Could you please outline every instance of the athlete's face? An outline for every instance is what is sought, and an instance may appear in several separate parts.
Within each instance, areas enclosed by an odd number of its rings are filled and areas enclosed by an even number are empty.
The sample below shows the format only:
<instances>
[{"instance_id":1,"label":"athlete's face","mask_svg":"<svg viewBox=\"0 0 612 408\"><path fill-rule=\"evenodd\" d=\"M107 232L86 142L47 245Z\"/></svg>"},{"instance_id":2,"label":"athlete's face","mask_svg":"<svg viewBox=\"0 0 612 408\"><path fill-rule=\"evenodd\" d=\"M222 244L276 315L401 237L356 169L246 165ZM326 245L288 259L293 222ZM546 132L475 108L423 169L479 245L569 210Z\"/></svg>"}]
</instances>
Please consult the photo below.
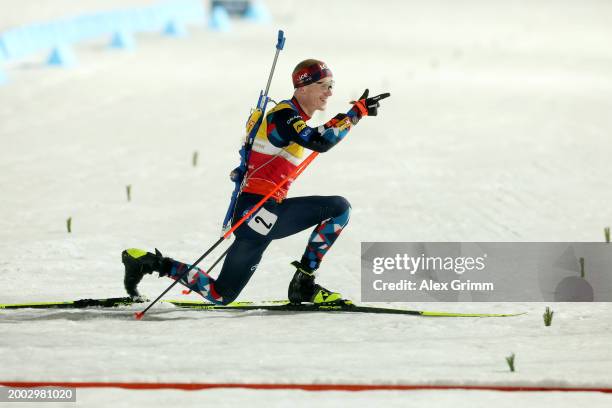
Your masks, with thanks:
<instances>
[{"instance_id":1,"label":"athlete's face","mask_svg":"<svg viewBox=\"0 0 612 408\"><path fill-rule=\"evenodd\" d=\"M321 110L325 110L328 98L332 96L334 83L333 77L327 77L316 82L303 87L304 96L312 111Z\"/></svg>"}]
</instances>

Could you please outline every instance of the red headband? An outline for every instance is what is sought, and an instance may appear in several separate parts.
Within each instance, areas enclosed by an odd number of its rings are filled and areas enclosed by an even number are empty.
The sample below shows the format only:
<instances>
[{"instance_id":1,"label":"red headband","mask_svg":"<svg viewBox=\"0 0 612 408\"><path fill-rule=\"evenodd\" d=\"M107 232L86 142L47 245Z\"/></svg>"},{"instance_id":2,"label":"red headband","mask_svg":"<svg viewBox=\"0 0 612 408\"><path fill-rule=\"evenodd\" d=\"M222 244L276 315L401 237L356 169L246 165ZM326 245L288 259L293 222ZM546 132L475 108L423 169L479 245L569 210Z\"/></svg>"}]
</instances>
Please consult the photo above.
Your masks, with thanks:
<instances>
[{"instance_id":1,"label":"red headband","mask_svg":"<svg viewBox=\"0 0 612 408\"><path fill-rule=\"evenodd\" d=\"M324 62L319 62L312 65L306 67L294 73L292 77L294 88L302 87L318 81L324 78L329 77L333 75L331 71Z\"/></svg>"}]
</instances>

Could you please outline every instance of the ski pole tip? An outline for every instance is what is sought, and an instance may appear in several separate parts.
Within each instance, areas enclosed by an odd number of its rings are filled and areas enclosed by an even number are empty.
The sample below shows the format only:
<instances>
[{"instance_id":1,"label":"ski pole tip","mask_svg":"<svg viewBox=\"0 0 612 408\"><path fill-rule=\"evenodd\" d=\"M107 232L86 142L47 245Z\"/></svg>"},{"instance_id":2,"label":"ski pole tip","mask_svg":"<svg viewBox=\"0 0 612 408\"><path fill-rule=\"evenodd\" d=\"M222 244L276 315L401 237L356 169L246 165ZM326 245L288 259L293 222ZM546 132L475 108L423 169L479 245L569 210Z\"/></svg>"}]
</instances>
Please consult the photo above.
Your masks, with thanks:
<instances>
[{"instance_id":1,"label":"ski pole tip","mask_svg":"<svg viewBox=\"0 0 612 408\"><path fill-rule=\"evenodd\" d=\"M142 320L142 319L144 316L144 312L136 312L134 315L136 320Z\"/></svg>"},{"instance_id":2,"label":"ski pole tip","mask_svg":"<svg viewBox=\"0 0 612 408\"><path fill-rule=\"evenodd\" d=\"M278 50L282 50L284 47L285 39L284 32L283 30L279 30L278 33L278 41L276 47Z\"/></svg>"}]
</instances>

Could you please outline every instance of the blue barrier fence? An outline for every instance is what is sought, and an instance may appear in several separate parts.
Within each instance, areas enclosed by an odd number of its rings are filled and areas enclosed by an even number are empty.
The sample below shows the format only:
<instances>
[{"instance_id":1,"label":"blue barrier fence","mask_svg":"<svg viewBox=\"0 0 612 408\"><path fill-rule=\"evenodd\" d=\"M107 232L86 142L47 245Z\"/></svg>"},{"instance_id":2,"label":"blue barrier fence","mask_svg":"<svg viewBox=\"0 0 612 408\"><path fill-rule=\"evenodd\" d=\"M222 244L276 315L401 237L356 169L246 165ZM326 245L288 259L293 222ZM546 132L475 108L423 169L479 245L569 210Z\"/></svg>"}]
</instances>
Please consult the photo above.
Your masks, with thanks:
<instances>
[{"instance_id":1,"label":"blue barrier fence","mask_svg":"<svg viewBox=\"0 0 612 408\"><path fill-rule=\"evenodd\" d=\"M204 2L200 0L174 0L142 8L135 8L76 16L44 23L33 24L16 28L0 33L0 62L24 57L30 54L51 49L61 45L68 45L105 36L109 36L117 32L135 33L140 32L161 31L171 23L175 25L198 23L204 24L205 18Z\"/></svg>"}]
</instances>

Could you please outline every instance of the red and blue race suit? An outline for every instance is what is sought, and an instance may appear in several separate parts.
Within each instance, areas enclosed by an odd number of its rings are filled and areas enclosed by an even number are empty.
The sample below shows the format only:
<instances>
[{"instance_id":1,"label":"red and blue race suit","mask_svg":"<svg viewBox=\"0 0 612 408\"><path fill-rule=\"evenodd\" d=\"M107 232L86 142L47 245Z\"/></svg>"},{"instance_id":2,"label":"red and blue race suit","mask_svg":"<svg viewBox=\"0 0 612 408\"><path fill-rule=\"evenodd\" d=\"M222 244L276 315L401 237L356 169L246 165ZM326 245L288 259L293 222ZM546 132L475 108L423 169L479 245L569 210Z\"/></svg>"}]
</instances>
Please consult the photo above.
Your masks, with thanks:
<instances>
[{"instance_id":1,"label":"red and blue race suit","mask_svg":"<svg viewBox=\"0 0 612 408\"><path fill-rule=\"evenodd\" d=\"M315 271L323 258L349 221L351 204L342 196L315 196L286 198L291 180L233 233L236 237L229 250L218 278L214 279L199 268L195 268L180 282L214 303L227 304L236 299L255 271L267 246L274 240L290 236L315 225L300 262ZM342 140L361 117L360 111L354 106L345 114L339 114L321 126L309 127L306 123L310 118L302 109L294 97L280 103L267 114L265 126L261 127L255 139L248 163L248 170L243 191L238 200L233 219L234 224L305 159L305 149L326 152ZM170 276L175 278L189 265L173 260Z\"/></svg>"}]
</instances>

